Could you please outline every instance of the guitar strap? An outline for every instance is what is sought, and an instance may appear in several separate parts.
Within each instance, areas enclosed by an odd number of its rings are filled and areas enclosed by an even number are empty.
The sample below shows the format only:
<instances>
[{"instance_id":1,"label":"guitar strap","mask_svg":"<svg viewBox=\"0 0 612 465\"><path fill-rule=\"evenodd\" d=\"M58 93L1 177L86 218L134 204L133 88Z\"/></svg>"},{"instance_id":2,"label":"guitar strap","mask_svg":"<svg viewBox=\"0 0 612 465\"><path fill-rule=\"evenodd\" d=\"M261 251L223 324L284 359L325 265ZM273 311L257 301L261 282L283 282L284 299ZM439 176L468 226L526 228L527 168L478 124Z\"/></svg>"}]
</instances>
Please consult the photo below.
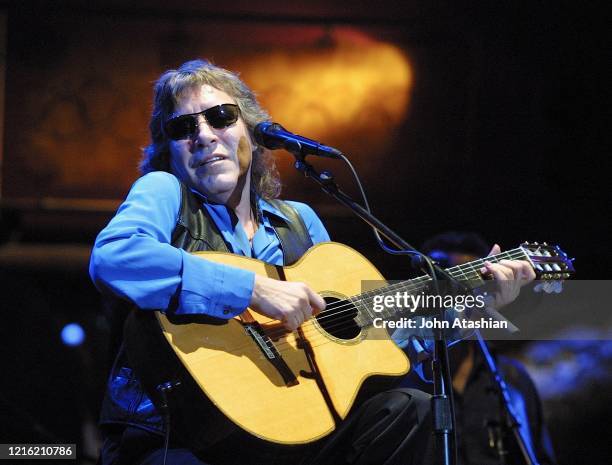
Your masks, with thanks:
<instances>
[{"instance_id":1,"label":"guitar strap","mask_svg":"<svg viewBox=\"0 0 612 465\"><path fill-rule=\"evenodd\" d=\"M176 227L173 232L171 241L172 245L190 252L203 251L207 250L229 252L230 248L225 242L219 229L209 215L207 209L202 207L202 200L183 183L181 183L181 205ZM302 218L296 210L286 202L276 199L266 201L280 211L289 221L276 216L271 216L270 221L278 236L283 254L284 265L290 265L296 262L313 244L307 228Z\"/></svg>"}]
</instances>

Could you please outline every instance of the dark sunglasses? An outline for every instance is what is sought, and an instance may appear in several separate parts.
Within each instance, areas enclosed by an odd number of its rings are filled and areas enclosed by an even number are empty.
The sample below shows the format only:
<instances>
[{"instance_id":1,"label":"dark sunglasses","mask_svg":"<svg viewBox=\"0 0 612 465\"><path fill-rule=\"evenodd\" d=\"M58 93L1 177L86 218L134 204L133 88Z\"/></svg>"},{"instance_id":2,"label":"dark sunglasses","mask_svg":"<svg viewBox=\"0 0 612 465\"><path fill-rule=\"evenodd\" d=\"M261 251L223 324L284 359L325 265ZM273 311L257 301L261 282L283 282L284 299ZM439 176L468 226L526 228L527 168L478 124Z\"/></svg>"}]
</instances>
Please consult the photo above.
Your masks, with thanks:
<instances>
[{"instance_id":1,"label":"dark sunglasses","mask_svg":"<svg viewBox=\"0 0 612 465\"><path fill-rule=\"evenodd\" d=\"M167 135L170 139L177 140L192 138L196 134L199 125L198 116L203 115L209 125L216 129L221 129L229 126L235 123L238 119L240 113L238 105L233 104L223 104L206 109L201 112L190 114L181 115L170 119L165 123L164 128Z\"/></svg>"}]
</instances>

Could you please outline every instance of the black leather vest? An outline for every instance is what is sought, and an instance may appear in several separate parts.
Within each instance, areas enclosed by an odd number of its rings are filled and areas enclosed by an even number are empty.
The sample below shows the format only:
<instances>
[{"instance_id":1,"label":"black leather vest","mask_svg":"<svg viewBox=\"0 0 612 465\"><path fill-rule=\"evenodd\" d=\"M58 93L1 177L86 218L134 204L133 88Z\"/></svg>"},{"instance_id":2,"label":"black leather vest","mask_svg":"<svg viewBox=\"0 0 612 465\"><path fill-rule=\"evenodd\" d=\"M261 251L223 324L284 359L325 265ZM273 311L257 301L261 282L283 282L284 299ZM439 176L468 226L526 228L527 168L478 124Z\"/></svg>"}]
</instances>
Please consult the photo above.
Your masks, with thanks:
<instances>
[{"instance_id":1,"label":"black leather vest","mask_svg":"<svg viewBox=\"0 0 612 465\"><path fill-rule=\"evenodd\" d=\"M108 382L107 389L101 411L100 425L127 425L136 426L157 433L163 433L163 423L161 417L139 382L128 361L123 343L118 351ZM172 245L190 252L211 250L229 252L229 248L216 225L209 215L200 198L181 183L181 203L179 216L171 240ZM275 216L270 218L282 248L284 265L294 264L313 244L307 228L298 212L288 204L279 200L268 200L269 203L282 212L289 221L285 221ZM124 319L132 306L125 302L113 303L115 318Z\"/></svg>"},{"instance_id":2,"label":"black leather vest","mask_svg":"<svg viewBox=\"0 0 612 465\"><path fill-rule=\"evenodd\" d=\"M229 252L228 246L224 241L220 232L215 224L209 216L207 209L202 207L202 199L189 190L185 185L181 182L181 193L182 197L181 208L177 224L173 233L171 242L173 246L191 252L211 250ZM275 199L266 201L280 211L288 218L289 222L272 216L270 220L278 236L283 252L284 265L294 264L313 244L307 229L301 217L294 208L280 200Z\"/></svg>"}]
</instances>

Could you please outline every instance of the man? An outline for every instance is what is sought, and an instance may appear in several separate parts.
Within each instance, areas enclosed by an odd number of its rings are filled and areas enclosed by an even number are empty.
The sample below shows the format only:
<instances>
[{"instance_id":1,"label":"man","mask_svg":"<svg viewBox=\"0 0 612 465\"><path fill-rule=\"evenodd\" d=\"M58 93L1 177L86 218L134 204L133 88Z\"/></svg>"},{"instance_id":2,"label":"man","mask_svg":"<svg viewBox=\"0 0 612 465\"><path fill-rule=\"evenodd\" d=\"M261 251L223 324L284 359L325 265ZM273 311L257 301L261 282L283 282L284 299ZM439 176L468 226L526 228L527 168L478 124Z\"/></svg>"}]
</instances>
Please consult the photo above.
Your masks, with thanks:
<instances>
[{"instance_id":1,"label":"man","mask_svg":"<svg viewBox=\"0 0 612 465\"><path fill-rule=\"evenodd\" d=\"M253 143L254 125L269 118L249 88L234 74L204 61L196 60L164 73L156 83L152 117L150 122L151 144L146 148L142 169L144 175L135 183L114 218L98 237L91 256L90 275L101 292L135 304L142 311L156 308L175 315L205 315L229 320L248 308L281 322L290 332L326 306L324 300L303 283L279 281L189 255L193 250L225 250L279 265L293 262L311 245L330 238L314 211L302 203L275 201L280 185L268 153ZM270 463L365 464L427 463L430 426L428 397L417 391L397 390L376 395L354 409L345 421L328 437L306 446L282 447L258 443L238 429L207 450L192 451L176 437L170 445L167 463L256 464ZM105 439L101 463L163 463L163 425L158 411L144 392L121 349L111 374L101 417ZM529 276L529 270L522 264L512 262L491 266L501 279ZM280 231L284 228L291 232L284 243Z\"/></svg>"}]
</instances>

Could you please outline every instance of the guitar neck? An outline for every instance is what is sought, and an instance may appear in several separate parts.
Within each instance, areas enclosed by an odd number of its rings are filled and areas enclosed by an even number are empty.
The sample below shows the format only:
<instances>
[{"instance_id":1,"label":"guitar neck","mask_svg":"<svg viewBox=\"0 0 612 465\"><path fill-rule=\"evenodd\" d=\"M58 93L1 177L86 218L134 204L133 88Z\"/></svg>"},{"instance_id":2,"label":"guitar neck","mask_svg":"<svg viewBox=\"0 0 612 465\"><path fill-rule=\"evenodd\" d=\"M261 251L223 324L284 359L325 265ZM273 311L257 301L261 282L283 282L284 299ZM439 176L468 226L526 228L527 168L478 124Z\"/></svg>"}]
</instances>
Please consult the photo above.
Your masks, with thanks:
<instances>
[{"instance_id":1,"label":"guitar neck","mask_svg":"<svg viewBox=\"0 0 612 465\"><path fill-rule=\"evenodd\" d=\"M423 275L416 278L392 284L388 286L363 293L351 298L351 303L359 310L355 320L359 326L364 327L371 326L376 318L392 318L405 309L386 305L379 310L373 310L373 299L379 295L382 302L386 296L393 297L399 295L415 295L427 292L433 279L428 275ZM449 274L470 289L477 288L486 283L480 271L486 261L496 263L502 260L527 260L534 266L522 246L514 249L446 269Z\"/></svg>"},{"instance_id":2,"label":"guitar neck","mask_svg":"<svg viewBox=\"0 0 612 465\"><path fill-rule=\"evenodd\" d=\"M485 283L480 270L486 262L496 263L502 260L522 260L531 262L523 248L519 247L493 256L486 257L464 264L445 269L452 277L463 283L471 289L475 289ZM431 283L429 275L420 278L428 278Z\"/></svg>"}]
</instances>

